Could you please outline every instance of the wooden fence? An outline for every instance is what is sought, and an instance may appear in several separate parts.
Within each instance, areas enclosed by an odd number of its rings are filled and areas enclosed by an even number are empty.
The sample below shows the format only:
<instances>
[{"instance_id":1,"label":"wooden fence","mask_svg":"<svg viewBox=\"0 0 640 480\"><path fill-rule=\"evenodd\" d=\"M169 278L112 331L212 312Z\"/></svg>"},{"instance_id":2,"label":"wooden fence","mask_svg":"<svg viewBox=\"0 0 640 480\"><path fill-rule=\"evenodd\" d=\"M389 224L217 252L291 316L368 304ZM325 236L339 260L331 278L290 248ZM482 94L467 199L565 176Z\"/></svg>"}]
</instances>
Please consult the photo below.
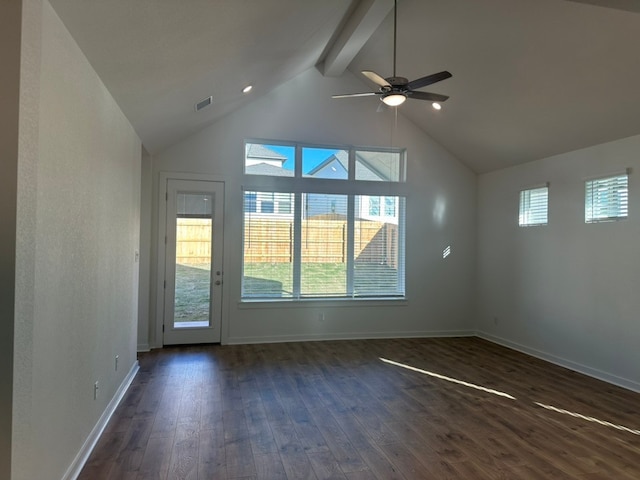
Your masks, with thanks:
<instances>
[{"instance_id":1,"label":"wooden fence","mask_svg":"<svg viewBox=\"0 0 640 480\"><path fill-rule=\"evenodd\" d=\"M294 228L292 220L255 218L245 221L245 230L244 259L245 263L280 263L292 261ZM301 252L302 261L306 263L346 263L347 255L347 220L331 220L315 218L302 221ZM354 253L357 262L366 263L384 264L397 269L397 226L378 222L359 220L354 224ZM178 263L189 265L209 263L211 254L211 224L209 219L179 219L177 231L176 259Z\"/></svg>"},{"instance_id":2,"label":"wooden fence","mask_svg":"<svg viewBox=\"0 0 640 480\"><path fill-rule=\"evenodd\" d=\"M264 219L249 219L245 224L244 262L248 263L255 262L270 263L291 262L293 254L293 221ZM302 221L301 236L301 260L306 263L345 263L347 258L347 225L345 220L310 219ZM361 220L354 223L354 254L357 261L368 263L384 263L396 269L397 255L397 225Z\"/></svg>"},{"instance_id":3,"label":"wooden fence","mask_svg":"<svg viewBox=\"0 0 640 480\"><path fill-rule=\"evenodd\" d=\"M199 265L210 264L211 254L211 235L212 237L211 219L187 218L177 218L176 241L176 263L184 265Z\"/></svg>"}]
</instances>

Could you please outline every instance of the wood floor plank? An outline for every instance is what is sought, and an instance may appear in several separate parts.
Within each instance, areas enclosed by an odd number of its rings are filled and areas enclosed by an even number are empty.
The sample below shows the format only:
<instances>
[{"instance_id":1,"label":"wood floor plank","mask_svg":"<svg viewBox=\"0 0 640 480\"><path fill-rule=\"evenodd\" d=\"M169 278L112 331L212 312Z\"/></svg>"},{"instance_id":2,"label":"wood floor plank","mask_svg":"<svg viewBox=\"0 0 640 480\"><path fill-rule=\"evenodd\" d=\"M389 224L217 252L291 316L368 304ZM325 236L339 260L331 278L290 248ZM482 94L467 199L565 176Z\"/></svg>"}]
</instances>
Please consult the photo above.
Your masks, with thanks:
<instances>
[{"instance_id":1,"label":"wood floor plank","mask_svg":"<svg viewBox=\"0 0 640 480\"><path fill-rule=\"evenodd\" d=\"M238 478L252 476L256 474L249 434L243 410L231 410L225 412L223 419L224 431L224 444L227 473L228 478Z\"/></svg>"},{"instance_id":2,"label":"wood floor plank","mask_svg":"<svg viewBox=\"0 0 640 480\"><path fill-rule=\"evenodd\" d=\"M271 426L276 442L278 445L281 459L288 479L302 479L309 480L317 478L313 470L310 462L295 431L293 424L277 424Z\"/></svg>"},{"instance_id":3,"label":"wood floor plank","mask_svg":"<svg viewBox=\"0 0 640 480\"><path fill-rule=\"evenodd\" d=\"M168 474L170 461L174 442L173 436L166 436L162 437L149 438L138 473L137 480L157 480L166 479Z\"/></svg>"},{"instance_id":4,"label":"wood floor plank","mask_svg":"<svg viewBox=\"0 0 640 480\"><path fill-rule=\"evenodd\" d=\"M386 444L379 447L387 457L406 478L417 479L427 479L432 478L432 475L425 464L420 461L411 451L406 445L399 443L394 444Z\"/></svg>"},{"instance_id":5,"label":"wood floor plank","mask_svg":"<svg viewBox=\"0 0 640 480\"><path fill-rule=\"evenodd\" d=\"M78 478L82 480L252 479L289 480L324 478L388 480L422 478L445 480L518 479L632 480L640 478L640 395L476 338L431 338L419 339L363 340L228 346L200 346L167 348L139 355L140 369Z\"/></svg>"},{"instance_id":6,"label":"wood floor plank","mask_svg":"<svg viewBox=\"0 0 640 480\"><path fill-rule=\"evenodd\" d=\"M228 480L227 470L224 431L221 425L219 430L215 429L209 430L202 430L199 432L198 475L198 479L211 479Z\"/></svg>"},{"instance_id":7,"label":"wood floor plank","mask_svg":"<svg viewBox=\"0 0 640 480\"><path fill-rule=\"evenodd\" d=\"M369 470L362 470L364 471L346 472L345 475L348 480L375 480L378 478Z\"/></svg>"},{"instance_id":8,"label":"wood floor plank","mask_svg":"<svg viewBox=\"0 0 640 480\"><path fill-rule=\"evenodd\" d=\"M256 478L259 480L287 480L287 476L279 453L271 453L254 455L254 460L256 468Z\"/></svg>"},{"instance_id":9,"label":"wood floor plank","mask_svg":"<svg viewBox=\"0 0 640 480\"><path fill-rule=\"evenodd\" d=\"M342 471L346 473L368 470L368 468L358 453L357 450L348 438L336 420L323 409L311 411L312 415L331 452L338 463Z\"/></svg>"},{"instance_id":10,"label":"wood floor plank","mask_svg":"<svg viewBox=\"0 0 640 480\"><path fill-rule=\"evenodd\" d=\"M320 480L346 480L346 477L339 464L331 452L327 450L327 451L308 452L307 455L310 461L316 477Z\"/></svg>"},{"instance_id":11,"label":"wood floor plank","mask_svg":"<svg viewBox=\"0 0 640 480\"><path fill-rule=\"evenodd\" d=\"M147 446L153 422L153 419L147 416L134 418L128 431L122 443L113 468L110 474L109 478L115 480L119 480L128 476L135 479L140 468Z\"/></svg>"},{"instance_id":12,"label":"wood floor plank","mask_svg":"<svg viewBox=\"0 0 640 480\"><path fill-rule=\"evenodd\" d=\"M198 454L199 448L199 429L197 425L189 424L182 424L177 426L171 457L168 476L168 480L192 480L197 479Z\"/></svg>"}]
</instances>

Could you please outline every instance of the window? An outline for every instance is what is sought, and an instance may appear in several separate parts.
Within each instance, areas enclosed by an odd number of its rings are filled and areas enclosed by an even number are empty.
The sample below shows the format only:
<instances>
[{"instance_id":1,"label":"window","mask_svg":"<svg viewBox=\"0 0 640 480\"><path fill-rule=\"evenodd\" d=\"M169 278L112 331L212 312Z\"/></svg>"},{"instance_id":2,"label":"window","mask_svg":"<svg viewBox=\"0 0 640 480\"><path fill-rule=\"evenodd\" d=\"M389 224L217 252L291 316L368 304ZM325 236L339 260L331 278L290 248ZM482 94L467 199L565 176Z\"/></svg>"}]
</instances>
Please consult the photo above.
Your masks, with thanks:
<instances>
[{"instance_id":1,"label":"window","mask_svg":"<svg viewBox=\"0 0 640 480\"><path fill-rule=\"evenodd\" d=\"M404 211L405 201L400 180L388 181L388 177L400 178L400 172L404 172L404 154L399 151L390 152L365 149L247 143L245 165L242 300L348 298L402 298L404 294ZM292 173L286 175L272 167L255 169L253 161L258 153L263 158L276 158L280 168ZM387 173L375 180L376 172L389 163L380 162L380 157L396 159L395 174ZM366 180L357 180L358 163L362 174L367 159L377 159L378 163L369 166Z\"/></svg>"},{"instance_id":2,"label":"window","mask_svg":"<svg viewBox=\"0 0 640 480\"><path fill-rule=\"evenodd\" d=\"M291 208L292 198L291 194L276 193L275 195L278 205L277 210L279 214L291 214L292 212Z\"/></svg>"},{"instance_id":3,"label":"window","mask_svg":"<svg viewBox=\"0 0 640 480\"><path fill-rule=\"evenodd\" d=\"M359 150L355 152L355 179L367 181L384 181L399 182L404 181L404 168L405 164L403 160L402 152L396 151L375 151Z\"/></svg>"},{"instance_id":4,"label":"window","mask_svg":"<svg viewBox=\"0 0 640 480\"><path fill-rule=\"evenodd\" d=\"M274 193L263 193L260 197L260 209L261 213L267 213L271 214L274 213L275 202L274 199Z\"/></svg>"},{"instance_id":5,"label":"window","mask_svg":"<svg viewBox=\"0 0 640 480\"><path fill-rule=\"evenodd\" d=\"M527 226L546 225L548 222L548 186L520 191L519 222L519 226Z\"/></svg>"},{"instance_id":6,"label":"window","mask_svg":"<svg viewBox=\"0 0 640 480\"><path fill-rule=\"evenodd\" d=\"M261 175L291 177L294 176L294 167L292 159L294 155L295 147L288 145L276 145L256 143L246 143L245 148L245 168L244 173L247 175Z\"/></svg>"},{"instance_id":7,"label":"window","mask_svg":"<svg viewBox=\"0 0 640 480\"><path fill-rule=\"evenodd\" d=\"M340 149L338 150L326 148L318 148L302 147L302 169L304 177L322 178L331 179L340 179L344 180L348 179L348 151Z\"/></svg>"},{"instance_id":8,"label":"window","mask_svg":"<svg viewBox=\"0 0 640 480\"><path fill-rule=\"evenodd\" d=\"M244 197L244 208L245 212L256 212L257 210L257 194L254 192L247 192Z\"/></svg>"},{"instance_id":9,"label":"window","mask_svg":"<svg viewBox=\"0 0 640 480\"><path fill-rule=\"evenodd\" d=\"M380 197L370 197L369 200L369 215L372 216L380 216Z\"/></svg>"},{"instance_id":10,"label":"window","mask_svg":"<svg viewBox=\"0 0 640 480\"><path fill-rule=\"evenodd\" d=\"M390 217L396 216L395 215L395 199L392 197L385 197L385 216Z\"/></svg>"},{"instance_id":11,"label":"window","mask_svg":"<svg viewBox=\"0 0 640 480\"><path fill-rule=\"evenodd\" d=\"M585 223L592 223L610 221L627 218L628 214L628 174L624 174L610 177L591 180L585 183Z\"/></svg>"}]
</instances>

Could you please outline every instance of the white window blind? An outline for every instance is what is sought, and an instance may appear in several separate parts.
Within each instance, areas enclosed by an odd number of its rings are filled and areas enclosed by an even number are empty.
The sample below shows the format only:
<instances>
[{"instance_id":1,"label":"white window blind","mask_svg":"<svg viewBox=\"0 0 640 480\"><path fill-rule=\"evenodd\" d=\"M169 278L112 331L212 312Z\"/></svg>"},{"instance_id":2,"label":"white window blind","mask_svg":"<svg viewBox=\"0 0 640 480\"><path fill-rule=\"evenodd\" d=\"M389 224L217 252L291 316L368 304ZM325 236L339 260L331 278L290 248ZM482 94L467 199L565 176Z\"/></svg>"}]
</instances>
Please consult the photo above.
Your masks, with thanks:
<instances>
[{"instance_id":1,"label":"white window blind","mask_svg":"<svg viewBox=\"0 0 640 480\"><path fill-rule=\"evenodd\" d=\"M405 261L401 228L404 224L404 199L400 197L386 197L399 207L393 215L386 216L384 220L356 218L354 228L354 259L353 296L359 297L404 296L404 281ZM373 198L379 197L355 196L356 213L360 210L360 205L366 205Z\"/></svg>"},{"instance_id":2,"label":"white window blind","mask_svg":"<svg viewBox=\"0 0 640 480\"><path fill-rule=\"evenodd\" d=\"M256 207L256 199L273 198L274 192L244 192L244 228L243 281L242 285L243 296L250 297L270 298L277 297L291 297L293 293L293 216L275 215L270 212L265 212Z\"/></svg>"},{"instance_id":3,"label":"white window blind","mask_svg":"<svg viewBox=\"0 0 640 480\"><path fill-rule=\"evenodd\" d=\"M546 225L548 222L548 186L524 190L520 191L519 219L519 226L525 226Z\"/></svg>"},{"instance_id":4,"label":"white window blind","mask_svg":"<svg viewBox=\"0 0 640 480\"><path fill-rule=\"evenodd\" d=\"M609 221L620 219L627 218L628 214L628 174L624 174L605 178L596 179L585 182L585 223L591 223Z\"/></svg>"},{"instance_id":5,"label":"white window blind","mask_svg":"<svg viewBox=\"0 0 640 480\"><path fill-rule=\"evenodd\" d=\"M348 234L347 209L347 195L313 194L305 194L304 198L305 212L301 221L300 288L300 296L305 297L344 297L347 293L347 238Z\"/></svg>"}]
</instances>

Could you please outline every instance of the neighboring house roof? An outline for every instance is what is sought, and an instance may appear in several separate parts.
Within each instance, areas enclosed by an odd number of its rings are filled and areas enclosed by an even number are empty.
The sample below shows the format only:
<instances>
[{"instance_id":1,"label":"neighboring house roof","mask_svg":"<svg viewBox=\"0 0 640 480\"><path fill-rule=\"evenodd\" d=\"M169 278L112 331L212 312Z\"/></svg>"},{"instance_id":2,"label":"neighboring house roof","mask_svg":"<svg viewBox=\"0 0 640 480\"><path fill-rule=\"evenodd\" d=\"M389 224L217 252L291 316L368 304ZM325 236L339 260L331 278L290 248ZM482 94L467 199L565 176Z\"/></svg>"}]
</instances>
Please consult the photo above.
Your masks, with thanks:
<instances>
[{"instance_id":1,"label":"neighboring house roof","mask_svg":"<svg viewBox=\"0 0 640 480\"><path fill-rule=\"evenodd\" d=\"M261 144L252 143L247 145L246 157L253 159L277 160L283 163L287 160L286 156L276 152Z\"/></svg>"},{"instance_id":2,"label":"neighboring house roof","mask_svg":"<svg viewBox=\"0 0 640 480\"><path fill-rule=\"evenodd\" d=\"M286 177L290 177L294 176L294 171L285 169L270 164L264 163L260 163L244 167L247 174L258 175L279 176Z\"/></svg>"},{"instance_id":3,"label":"neighboring house roof","mask_svg":"<svg viewBox=\"0 0 640 480\"><path fill-rule=\"evenodd\" d=\"M340 151L335 154L333 154L310 170L307 175L310 176L314 176L332 163L335 162L339 163L344 170L347 171L348 165L348 153L344 151Z\"/></svg>"},{"instance_id":4,"label":"neighboring house roof","mask_svg":"<svg viewBox=\"0 0 640 480\"><path fill-rule=\"evenodd\" d=\"M383 173L385 167L388 163L387 161L389 153L385 152L366 151L366 158L362 155L356 152L358 167L358 180L379 181L384 181L389 180L389 176ZM253 143L247 145L247 150L246 157L254 160L279 161L283 164L287 160L286 156L276 152L261 144ZM246 166L245 172L248 174L289 177L294 176L294 172L271 164L261 162L253 165ZM346 172L348 168L348 151L341 150L336 153L331 155L326 159L314 167L307 175L314 176L335 162Z\"/></svg>"},{"instance_id":5,"label":"neighboring house roof","mask_svg":"<svg viewBox=\"0 0 640 480\"><path fill-rule=\"evenodd\" d=\"M366 158L356 150L356 156L359 164L366 168L363 172L358 172L358 179L369 180L398 181L398 172L390 174L389 169L390 159L390 155L399 155L395 152L377 151L366 151ZM374 174L375 178L364 178L369 176ZM399 167L399 162L394 164ZM392 166L395 162L391 162Z\"/></svg>"},{"instance_id":6,"label":"neighboring house roof","mask_svg":"<svg viewBox=\"0 0 640 480\"><path fill-rule=\"evenodd\" d=\"M368 151L366 159L361 155L356 153L357 160L359 165L358 172L358 180L381 181L387 181L389 177L379 171L373 164L375 162L383 165L382 161L387 157L388 152L372 152ZM345 151L340 151L332 155L318 165L307 174L313 176L334 162L338 163L346 172L348 168L348 153Z\"/></svg>"}]
</instances>

